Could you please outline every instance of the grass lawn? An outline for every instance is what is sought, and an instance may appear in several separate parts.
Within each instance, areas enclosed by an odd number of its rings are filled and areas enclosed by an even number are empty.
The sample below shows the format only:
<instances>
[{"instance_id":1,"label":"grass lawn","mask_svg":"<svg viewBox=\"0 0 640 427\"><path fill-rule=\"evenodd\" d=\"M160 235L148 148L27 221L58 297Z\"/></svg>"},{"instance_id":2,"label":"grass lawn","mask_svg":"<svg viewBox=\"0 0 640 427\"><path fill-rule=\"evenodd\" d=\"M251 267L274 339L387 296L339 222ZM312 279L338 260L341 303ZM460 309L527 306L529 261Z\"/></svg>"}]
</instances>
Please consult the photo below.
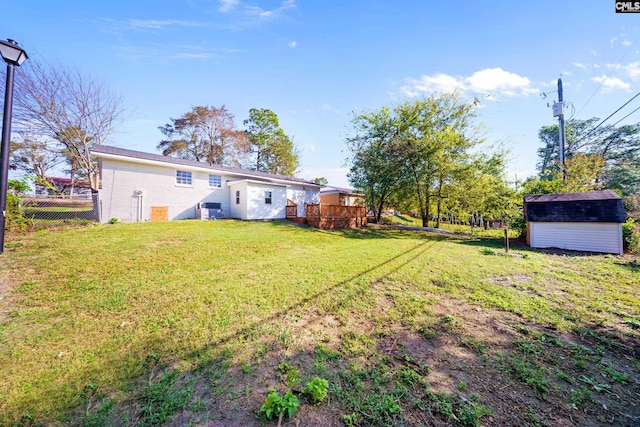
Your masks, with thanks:
<instances>
[{"instance_id":1,"label":"grass lawn","mask_svg":"<svg viewBox=\"0 0 640 427\"><path fill-rule=\"evenodd\" d=\"M640 425L640 263L637 257L567 253L512 247L511 256L503 256L499 239L372 227L364 230L322 231L281 222L248 222L223 220L103 225L11 236L0 264L0 425L148 426L153 425L275 425L278 417L265 419L274 400L265 400L272 390L293 399L280 404L295 411L284 425L324 426L415 425L613 425Z\"/></svg>"}]
</instances>

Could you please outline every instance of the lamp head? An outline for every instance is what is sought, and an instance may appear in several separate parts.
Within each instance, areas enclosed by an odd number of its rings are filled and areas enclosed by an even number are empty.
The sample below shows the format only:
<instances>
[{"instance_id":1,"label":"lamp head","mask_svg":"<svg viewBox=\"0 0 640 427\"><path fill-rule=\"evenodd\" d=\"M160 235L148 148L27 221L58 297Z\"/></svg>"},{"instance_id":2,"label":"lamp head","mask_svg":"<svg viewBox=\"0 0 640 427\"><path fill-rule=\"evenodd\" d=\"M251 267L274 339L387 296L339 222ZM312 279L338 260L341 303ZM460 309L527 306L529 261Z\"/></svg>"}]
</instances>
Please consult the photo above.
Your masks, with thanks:
<instances>
[{"instance_id":1,"label":"lamp head","mask_svg":"<svg viewBox=\"0 0 640 427\"><path fill-rule=\"evenodd\" d=\"M21 66L28 57L27 53L19 46L17 42L9 38L7 41L0 40L0 54L7 64Z\"/></svg>"}]
</instances>

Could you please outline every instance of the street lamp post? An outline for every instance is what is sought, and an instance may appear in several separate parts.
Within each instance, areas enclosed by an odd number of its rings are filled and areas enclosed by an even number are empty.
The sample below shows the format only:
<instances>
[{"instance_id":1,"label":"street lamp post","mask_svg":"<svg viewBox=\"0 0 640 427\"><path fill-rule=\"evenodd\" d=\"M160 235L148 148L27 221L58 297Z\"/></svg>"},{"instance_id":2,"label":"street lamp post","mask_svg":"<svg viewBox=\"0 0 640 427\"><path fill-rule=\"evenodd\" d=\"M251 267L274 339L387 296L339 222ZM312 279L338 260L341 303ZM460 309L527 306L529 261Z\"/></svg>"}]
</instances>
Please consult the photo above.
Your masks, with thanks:
<instances>
[{"instance_id":1,"label":"street lamp post","mask_svg":"<svg viewBox=\"0 0 640 427\"><path fill-rule=\"evenodd\" d=\"M0 40L0 54L7 64L6 77L6 84L4 104L4 110L0 151L0 255L4 250L4 244L6 217L6 206L8 186L9 152L11 129L11 121L13 97L13 90L14 68L21 65L28 57L25 51L13 40L9 39L5 41Z\"/></svg>"}]
</instances>

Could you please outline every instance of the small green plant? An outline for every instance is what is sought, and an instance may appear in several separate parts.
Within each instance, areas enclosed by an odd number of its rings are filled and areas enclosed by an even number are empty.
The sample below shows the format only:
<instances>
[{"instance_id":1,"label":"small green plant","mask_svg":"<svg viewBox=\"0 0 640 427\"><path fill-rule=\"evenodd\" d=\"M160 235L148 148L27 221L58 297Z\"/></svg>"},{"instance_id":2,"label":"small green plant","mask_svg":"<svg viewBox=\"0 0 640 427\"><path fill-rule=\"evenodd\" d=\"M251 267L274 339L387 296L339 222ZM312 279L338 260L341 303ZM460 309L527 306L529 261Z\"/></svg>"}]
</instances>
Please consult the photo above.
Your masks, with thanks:
<instances>
[{"instance_id":1,"label":"small green plant","mask_svg":"<svg viewBox=\"0 0 640 427\"><path fill-rule=\"evenodd\" d=\"M629 219L624 223L622 224L623 244L625 251L635 253L640 252L640 233L635 230L636 223L633 219Z\"/></svg>"},{"instance_id":2,"label":"small green plant","mask_svg":"<svg viewBox=\"0 0 640 427\"><path fill-rule=\"evenodd\" d=\"M291 388L298 384L301 381L299 369L292 365L291 365L284 361L283 361L278 364L277 370L281 378L289 388Z\"/></svg>"},{"instance_id":3,"label":"small green plant","mask_svg":"<svg viewBox=\"0 0 640 427\"><path fill-rule=\"evenodd\" d=\"M307 383L304 389L303 388L303 393L309 395L312 401L318 403L322 402L327 396L328 392L328 380L316 377L314 379Z\"/></svg>"},{"instance_id":4,"label":"small green plant","mask_svg":"<svg viewBox=\"0 0 640 427\"><path fill-rule=\"evenodd\" d=\"M622 373L618 371L612 367L608 365L599 365L600 369L602 373L608 376L620 384L624 385L629 384L630 378L628 374Z\"/></svg>"},{"instance_id":5,"label":"small green plant","mask_svg":"<svg viewBox=\"0 0 640 427\"><path fill-rule=\"evenodd\" d=\"M489 248L485 248L482 250L482 254L485 255L495 255L495 251Z\"/></svg>"},{"instance_id":6,"label":"small green plant","mask_svg":"<svg viewBox=\"0 0 640 427\"><path fill-rule=\"evenodd\" d=\"M112 218L110 218L108 222L110 224L115 224L119 222L119 219L114 217Z\"/></svg>"},{"instance_id":7,"label":"small green plant","mask_svg":"<svg viewBox=\"0 0 640 427\"><path fill-rule=\"evenodd\" d=\"M266 398L265 401L260 410L261 413L264 413L267 419L271 419L275 417L280 417L286 414L290 420L300 404L299 399L290 391L281 396L275 389L271 388L269 393Z\"/></svg>"},{"instance_id":8,"label":"small green plant","mask_svg":"<svg viewBox=\"0 0 640 427\"><path fill-rule=\"evenodd\" d=\"M343 420L346 426L349 427L354 427L358 425L358 418L357 414L354 412L352 413L343 415Z\"/></svg>"},{"instance_id":9,"label":"small green plant","mask_svg":"<svg viewBox=\"0 0 640 427\"><path fill-rule=\"evenodd\" d=\"M580 408L589 398L591 394L590 390L585 387L581 387L577 389L570 389L570 396L571 404L569 405L571 408L576 410Z\"/></svg>"}]
</instances>

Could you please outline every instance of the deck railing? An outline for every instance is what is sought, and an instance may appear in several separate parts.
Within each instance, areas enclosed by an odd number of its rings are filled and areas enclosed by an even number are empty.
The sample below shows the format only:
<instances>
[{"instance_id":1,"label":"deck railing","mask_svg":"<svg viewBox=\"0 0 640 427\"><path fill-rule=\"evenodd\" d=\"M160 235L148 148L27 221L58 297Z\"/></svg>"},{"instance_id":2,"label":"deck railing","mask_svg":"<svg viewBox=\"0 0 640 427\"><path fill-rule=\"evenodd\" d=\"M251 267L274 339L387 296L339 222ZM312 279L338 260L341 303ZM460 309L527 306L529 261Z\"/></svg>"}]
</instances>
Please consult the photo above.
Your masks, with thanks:
<instances>
[{"instance_id":1,"label":"deck railing","mask_svg":"<svg viewBox=\"0 0 640 427\"><path fill-rule=\"evenodd\" d=\"M366 207L319 204L304 204L306 213L305 217L298 217L297 204L290 200L287 200L286 213L286 218L292 220L301 220L315 227L324 229L360 227L366 225Z\"/></svg>"}]
</instances>

